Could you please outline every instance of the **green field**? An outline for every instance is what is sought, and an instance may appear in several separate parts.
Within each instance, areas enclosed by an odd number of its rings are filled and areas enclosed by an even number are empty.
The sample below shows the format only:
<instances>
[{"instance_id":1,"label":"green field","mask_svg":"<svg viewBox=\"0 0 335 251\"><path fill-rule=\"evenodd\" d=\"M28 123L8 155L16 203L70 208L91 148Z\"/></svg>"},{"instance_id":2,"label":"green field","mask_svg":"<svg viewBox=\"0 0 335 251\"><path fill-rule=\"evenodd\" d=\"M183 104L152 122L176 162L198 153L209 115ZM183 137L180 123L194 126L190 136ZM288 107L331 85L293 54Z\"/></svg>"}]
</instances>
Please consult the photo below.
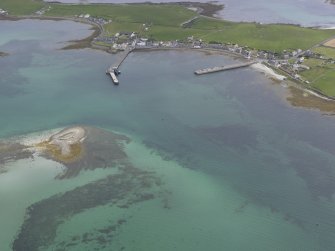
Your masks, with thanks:
<instances>
[{"instance_id":1,"label":"green field","mask_svg":"<svg viewBox=\"0 0 335 251\"><path fill-rule=\"evenodd\" d=\"M304 64L310 67L311 69L307 71L302 72L301 75L310 82L311 87L315 88L319 90L329 96L335 97L335 82L334 84L335 76L335 64L328 63L324 60L320 59L311 58L306 60L305 60ZM314 51L320 53L326 58L332 57L335 58L335 49L325 47L321 46L322 47L315 48Z\"/></svg>"},{"instance_id":2,"label":"green field","mask_svg":"<svg viewBox=\"0 0 335 251\"><path fill-rule=\"evenodd\" d=\"M34 15L35 12L48 5L52 8L43 15L47 17L73 17L83 14L89 14L95 17L100 17L113 20L112 22L104 26L106 36L112 36L120 31L137 32L142 36L158 41L179 40L185 40L190 36L207 42L232 43L250 47L259 50L266 50L276 52L281 52L284 50L307 49L331 37L335 37L335 30L324 30L307 28L303 28L298 26L277 24L271 25L264 25L253 23L238 23L201 16L181 5L165 4L84 4L73 5L59 4L50 4L44 3L40 0L0 0L0 8L8 10L10 14L15 16L26 15ZM315 60L311 59L306 61L306 64L310 66L311 70L303 72L302 76L311 82L311 86L317 88L328 95L335 96L335 88L332 83L335 78L334 65L323 65L321 60ZM319 47L313 50L329 57L335 58L335 49L323 47ZM185 28L181 26L182 23L197 16L199 17ZM150 28L145 30L143 24Z\"/></svg>"},{"instance_id":3,"label":"green field","mask_svg":"<svg viewBox=\"0 0 335 251\"><path fill-rule=\"evenodd\" d=\"M318 47L314 49L313 50L313 51L321 54L328 58L332 58L335 59L335 48L320 46L322 47Z\"/></svg>"},{"instance_id":4,"label":"green field","mask_svg":"<svg viewBox=\"0 0 335 251\"><path fill-rule=\"evenodd\" d=\"M236 23L225 21L211 19L203 17L196 21L192 28L206 30L207 34L203 38L204 40L209 41L229 42L243 45L247 45L252 48L274 51L281 51L287 49L295 49L299 48L303 49L307 49L317 43L335 35L335 31L311 29L292 25L263 25L252 23Z\"/></svg>"},{"instance_id":5,"label":"green field","mask_svg":"<svg viewBox=\"0 0 335 251\"><path fill-rule=\"evenodd\" d=\"M314 81L311 86L316 88L327 95L333 97L335 97L335 85L334 81L335 77L335 67L328 67L330 68L323 69L318 71L318 69L316 72L319 73L315 79L315 75L314 77ZM313 73L316 71L311 71L311 73Z\"/></svg>"},{"instance_id":6,"label":"green field","mask_svg":"<svg viewBox=\"0 0 335 251\"><path fill-rule=\"evenodd\" d=\"M184 40L189 36L193 36L207 42L214 41L226 43L235 43L257 49L264 50L274 51L278 52L289 49L307 49L311 47L315 44L328 38L335 35L335 31L329 30L321 30L306 28L290 25L262 25L251 23L236 23L220 20L215 20L204 17L199 17L190 28L183 28L178 25L164 25L161 23L150 22L153 24L146 35L159 40ZM114 23L107 25L107 30L113 33L123 30L142 32L141 25L136 26L134 23L115 21Z\"/></svg>"},{"instance_id":7,"label":"green field","mask_svg":"<svg viewBox=\"0 0 335 251\"><path fill-rule=\"evenodd\" d=\"M183 7L176 5L133 4L127 4L117 5L111 4L81 5L69 5L53 4L51 10L45 14L51 16L66 16L70 17L76 15L85 14L89 14L92 16L101 17L112 20L117 23L129 24L131 29L133 23L143 24L143 23L156 25L173 26L179 26L183 22L191 18L196 15L196 13Z\"/></svg>"},{"instance_id":8,"label":"green field","mask_svg":"<svg viewBox=\"0 0 335 251\"><path fill-rule=\"evenodd\" d=\"M0 8L8 11L10 15L28 15L32 14L38 10L40 10L46 4L41 0L0 0Z\"/></svg>"},{"instance_id":9,"label":"green field","mask_svg":"<svg viewBox=\"0 0 335 251\"><path fill-rule=\"evenodd\" d=\"M51 10L45 13L45 16L72 17L82 14L89 14L96 17L102 17L108 19L112 19L113 22L105 27L109 35L122 31L136 31L148 37L158 40L185 40L189 35L207 42L214 41L226 43L235 43L244 46L248 46L252 48L279 52L286 49L307 49L311 47L315 44L335 35L335 30L322 30L306 28L290 25L263 25L252 23L235 23L201 16L197 19L187 28L180 27L182 23L198 15L196 13L180 5L164 4L82 4L75 5L55 4L46 4L38 0L0 0L0 7L7 10L14 15L27 15L32 14L44 6L51 5ZM150 29L144 32L142 24L150 25Z\"/></svg>"}]
</instances>

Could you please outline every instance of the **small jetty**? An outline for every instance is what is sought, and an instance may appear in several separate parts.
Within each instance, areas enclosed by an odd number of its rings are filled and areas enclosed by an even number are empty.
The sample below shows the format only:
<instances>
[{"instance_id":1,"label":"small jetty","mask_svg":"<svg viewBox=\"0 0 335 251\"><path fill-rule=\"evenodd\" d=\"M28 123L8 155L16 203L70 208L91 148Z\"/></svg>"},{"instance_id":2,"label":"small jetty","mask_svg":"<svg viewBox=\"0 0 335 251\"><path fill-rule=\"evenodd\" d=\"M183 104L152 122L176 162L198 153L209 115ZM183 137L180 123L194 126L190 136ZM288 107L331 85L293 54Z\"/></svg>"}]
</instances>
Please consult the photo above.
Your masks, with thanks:
<instances>
[{"instance_id":1,"label":"small jetty","mask_svg":"<svg viewBox=\"0 0 335 251\"><path fill-rule=\"evenodd\" d=\"M117 76L122 73L119 70L119 68L124 61L127 57L133 50L133 48L128 48L126 49L120 53L119 52L119 56L115 63L113 64L107 69L106 74L110 76L114 84L117 85L119 84L119 81L117 77Z\"/></svg>"},{"instance_id":2,"label":"small jetty","mask_svg":"<svg viewBox=\"0 0 335 251\"><path fill-rule=\"evenodd\" d=\"M257 62L253 61L250 61L248 62L242 63L230 65L224 66L219 66L211 68L208 68L197 70L194 72L196 75L200 75L217 72L229 70L246 67L251 65Z\"/></svg>"}]
</instances>

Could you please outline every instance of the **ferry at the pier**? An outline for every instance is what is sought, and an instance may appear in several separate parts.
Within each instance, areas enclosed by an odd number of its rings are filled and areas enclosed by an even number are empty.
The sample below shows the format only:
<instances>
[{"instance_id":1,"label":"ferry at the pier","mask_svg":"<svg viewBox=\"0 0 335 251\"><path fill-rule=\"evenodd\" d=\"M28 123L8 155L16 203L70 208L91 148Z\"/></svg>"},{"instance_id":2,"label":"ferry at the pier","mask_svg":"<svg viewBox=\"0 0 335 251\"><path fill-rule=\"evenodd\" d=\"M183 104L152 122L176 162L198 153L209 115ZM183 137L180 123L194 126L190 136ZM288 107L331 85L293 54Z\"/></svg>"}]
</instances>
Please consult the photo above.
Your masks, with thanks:
<instances>
[{"instance_id":1,"label":"ferry at the pier","mask_svg":"<svg viewBox=\"0 0 335 251\"><path fill-rule=\"evenodd\" d=\"M110 75L114 84L117 85L119 84L119 82L114 72L109 72Z\"/></svg>"}]
</instances>

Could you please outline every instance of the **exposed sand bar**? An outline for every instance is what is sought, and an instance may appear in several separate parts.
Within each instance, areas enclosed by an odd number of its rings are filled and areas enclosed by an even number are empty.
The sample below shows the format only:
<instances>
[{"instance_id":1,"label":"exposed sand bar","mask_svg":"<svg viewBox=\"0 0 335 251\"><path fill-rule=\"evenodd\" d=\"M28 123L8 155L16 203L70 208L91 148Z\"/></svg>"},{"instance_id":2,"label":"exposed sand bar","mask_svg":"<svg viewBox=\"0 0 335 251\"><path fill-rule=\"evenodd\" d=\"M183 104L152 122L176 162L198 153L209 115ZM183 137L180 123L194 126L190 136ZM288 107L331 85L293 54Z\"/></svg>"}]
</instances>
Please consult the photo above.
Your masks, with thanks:
<instances>
[{"instance_id":1,"label":"exposed sand bar","mask_svg":"<svg viewBox=\"0 0 335 251\"><path fill-rule=\"evenodd\" d=\"M64 130L64 128L56 128L58 129L53 129L40 132L32 133L28 135L20 136L14 137L16 138L11 138L10 141L13 142L13 141L23 145L24 146L31 149L31 151L35 152L36 150L36 145L42 142L49 141L52 136Z\"/></svg>"},{"instance_id":2,"label":"exposed sand bar","mask_svg":"<svg viewBox=\"0 0 335 251\"><path fill-rule=\"evenodd\" d=\"M66 155L70 154L71 150L70 151L70 146L74 144L80 143L84 140L85 136L85 132L84 128L80 127L70 127L72 128L67 128L55 134L50 137L50 144L58 145L60 147L62 155Z\"/></svg>"}]
</instances>

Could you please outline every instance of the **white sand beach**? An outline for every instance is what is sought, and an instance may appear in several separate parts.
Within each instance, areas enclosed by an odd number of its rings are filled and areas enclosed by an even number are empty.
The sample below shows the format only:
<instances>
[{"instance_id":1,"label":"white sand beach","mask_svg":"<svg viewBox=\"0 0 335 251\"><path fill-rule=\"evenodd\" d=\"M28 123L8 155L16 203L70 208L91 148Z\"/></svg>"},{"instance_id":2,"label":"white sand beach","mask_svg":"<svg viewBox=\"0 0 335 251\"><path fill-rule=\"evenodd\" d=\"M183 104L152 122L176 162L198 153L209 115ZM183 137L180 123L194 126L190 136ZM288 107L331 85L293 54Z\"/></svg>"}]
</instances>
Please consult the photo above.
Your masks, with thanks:
<instances>
[{"instance_id":1,"label":"white sand beach","mask_svg":"<svg viewBox=\"0 0 335 251\"><path fill-rule=\"evenodd\" d=\"M286 76L285 76L278 74L275 72L270 68L261 63L257 63L250 66L253 68L254 68L254 69L264 73L266 73L264 74L270 77L272 77L278 80L282 80L280 81L287 79Z\"/></svg>"}]
</instances>

